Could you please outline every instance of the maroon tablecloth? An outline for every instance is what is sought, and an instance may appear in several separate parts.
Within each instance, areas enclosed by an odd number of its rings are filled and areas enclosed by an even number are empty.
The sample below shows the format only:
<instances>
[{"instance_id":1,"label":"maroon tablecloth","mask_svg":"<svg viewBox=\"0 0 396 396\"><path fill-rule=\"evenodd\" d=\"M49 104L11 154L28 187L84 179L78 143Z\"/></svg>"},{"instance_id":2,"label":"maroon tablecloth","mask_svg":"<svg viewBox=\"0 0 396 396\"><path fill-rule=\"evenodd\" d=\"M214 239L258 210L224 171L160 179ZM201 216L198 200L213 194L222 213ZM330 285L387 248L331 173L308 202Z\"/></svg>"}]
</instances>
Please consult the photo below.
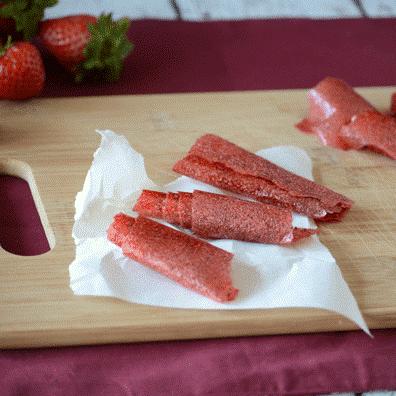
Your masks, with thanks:
<instances>
[{"instance_id":1,"label":"maroon tablecloth","mask_svg":"<svg viewBox=\"0 0 396 396\"><path fill-rule=\"evenodd\" d=\"M16 350L2 352L0 362L0 395L52 395L73 396L77 395L142 396L243 396L328 394L334 392L353 392L380 389L395 389L396 347L395 333L391 330L376 331L374 340L361 332L325 333L314 335L293 335L147 343L125 345L74 347L56 349Z\"/></svg>"},{"instance_id":2,"label":"maroon tablecloth","mask_svg":"<svg viewBox=\"0 0 396 396\"><path fill-rule=\"evenodd\" d=\"M206 395L255 395L273 394L292 395L339 392L360 392L381 389L396 389L396 330L373 330L374 340L360 331L349 332L165 342L27 350L0 351L0 395ZM117 84L75 85L72 78L43 53L47 71L47 79L42 97L250 90L300 88L309 88L328 75L339 77L354 86L396 85L396 19L347 19L343 20L284 20L197 22L140 20L132 22L129 35L137 47L125 63L121 80ZM19 254L36 254L48 248L24 182L0 176L0 244L8 250L19 249ZM20 216L22 206L25 214Z\"/></svg>"},{"instance_id":3,"label":"maroon tablecloth","mask_svg":"<svg viewBox=\"0 0 396 396\"><path fill-rule=\"evenodd\" d=\"M326 76L335 76L343 79L353 86L380 86L396 84L396 49L395 45L396 19L296 20L292 19L272 20L262 20L204 22L139 20L131 22L129 37L136 47L125 63L122 78L117 84L106 84L90 86L73 84L73 79L52 61L45 56L48 78L42 96L47 97L95 95L171 93L302 88L310 88Z\"/></svg>"}]
</instances>

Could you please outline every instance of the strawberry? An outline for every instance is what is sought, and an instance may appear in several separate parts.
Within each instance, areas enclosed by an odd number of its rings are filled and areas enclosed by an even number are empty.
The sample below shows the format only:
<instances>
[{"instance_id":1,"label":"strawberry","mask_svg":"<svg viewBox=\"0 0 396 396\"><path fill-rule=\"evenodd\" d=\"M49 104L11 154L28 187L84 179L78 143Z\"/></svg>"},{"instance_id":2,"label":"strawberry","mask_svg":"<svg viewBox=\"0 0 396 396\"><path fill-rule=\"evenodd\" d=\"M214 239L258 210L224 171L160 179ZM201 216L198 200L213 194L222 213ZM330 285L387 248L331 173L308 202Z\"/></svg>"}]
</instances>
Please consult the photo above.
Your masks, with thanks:
<instances>
[{"instance_id":1,"label":"strawberry","mask_svg":"<svg viewBox=\"0 0 396 396\"><path fill-rule=\"evenodd\" d=\"M0 46L0 98L16 100L25 100L39 95L44 85L45 79L45 72L44 67L40 53L34 45L28 42L20 41L13 44L11 40L10 35L5 46Z\"/></svg>"},{"instance_id":2,"label":"strawberry","mask_svg":"<svg viewBox=\"0 0 396 396\"><path fill-rule=\"evenodd\" d=\"M51 7L57 5L59 0L2 0L0 4L0 31L6 39L10 34L14 40L20 40L29 41L37 35L38 27L39 22L44 18L44 11L47 7Z\"/></svg>"},{"instance_id":3,"label":"strawberry","mask_svg":"<svg viewBox=\"0 0 396 396\"><path fill-rule=\"evenodd\" d=\"M99 18L89 15L74 15L43 21L39 29L39 34L43 45L66 69L74 74L76 82L80 82L84 79L96 80L103 78L114 82L119 79L123 61L134 46L125 36L130 24L129 18L124 18L116 22L112 22L112 14L106 15L102 14Z\"/></svg>"}]
</instances>

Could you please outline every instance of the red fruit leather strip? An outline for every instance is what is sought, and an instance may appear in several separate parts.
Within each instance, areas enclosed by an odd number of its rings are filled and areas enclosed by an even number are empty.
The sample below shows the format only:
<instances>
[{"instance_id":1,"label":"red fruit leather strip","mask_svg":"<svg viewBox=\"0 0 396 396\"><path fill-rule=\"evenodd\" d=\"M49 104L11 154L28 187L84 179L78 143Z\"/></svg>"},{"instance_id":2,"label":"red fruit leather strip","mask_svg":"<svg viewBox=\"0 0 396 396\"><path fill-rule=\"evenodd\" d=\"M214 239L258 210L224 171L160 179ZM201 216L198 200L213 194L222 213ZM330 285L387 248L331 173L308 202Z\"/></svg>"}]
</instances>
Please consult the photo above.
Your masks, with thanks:
<instances>
[{"instance_id":1,"label":"red fruit leather strip","mask_svg":"<svg viewBox=\"0 0 396 396\"><path fill-rule=\"evenodd\" d=\"M179 215L178 222L183 228L191 229L194 235L204 238L213 239L231 239L249 242L272 244L283 244L290 243L302 238L318 233L318 229L294 229L292 225L292 214L290 210L271 205L246 200L234 197L196 190L192 193L182 192L168 194L173 202L169 206L168 218L172 220L172 224L177 224L175 218ZM141 206L147 207L147 204L141 199L150 195L146 193L142 193L138 200ZM167 221L164 212L156 217ZM149 207L146 212L151 214ZM174 202L178 202L177 208Z\"/></svg>"},{"instance_id":2,"label":"red fruit leather strip","mask_svg":"<svg viewBox=\"0 0 396 396\"><path fill-rule=\"evenodd\" d=\"M396 116L396 92L392 94L391 98L390 115L392 116Z\"/></svg>"},{"instance_id":3,"label":"red fruit leather strip","mask_svg":"<svg viewBox=\"0 0 396 396\"><path fill-rule=\"evenodd\" d=\"M162 219L171 224L176 225L180 225L180 219L178 211L179 201L179 194L177 193L170 192L166 192L166 196L163 208L163 212Z\"/></svg>"},{"instance_id":4,"label":"red fruit leather strip","mask_svg":"<svg viewBox=\"0 0 396 396\"><path fill-rule=\"evenodd\" d=\"M315 229L311 229L301 228L295 227L293 230L293 238L291 242L292 243L296 242L300 240L319 233L319 230Z\"/></svg>"},{"instance_id":5,"label":"red fruit leather strip","mask_svg":"<svg viewBox=\"0 0 396 396\"><path fill-rule=\"evenodd\" d=\"M355 116L349 124L345 125L341 128L341 135L351 148L358 150L366 148L379 153L384 154L395 160L396 158L396 118L388 115L384 115L374 111L366 111Z\"/></svg>"},{"instance_id":6,"label":"red fruit leather strip","mask_svg":"<svg viewBox=\"0 0 396 396\"><path fill-rule=\"evenodd\" d=\"M139 215L129 229L128 235L123 239L122 246L123 254L128 257L152 269L186 287L205 296L222 303L234 300L239 292L233 287L230 275L230 268L233 255L230 253L201 240Z\"/></svg>"},{"instance_id":7,"label":"red fruit leather strip","mask_svg":"<svg viewBox=\"0 0 396 396\"><path fill-rule=\"evenodd\" d=\"M135 218L126 215L122 213L118 213L113 219L113 221L107 231L107 238L112 242L118 246L121 247L124 240L129 233L131 228L135 222Z\"/></svg>"},{"instance_id":8,"label":"red fruit leather strip","mask_svg":"<svg viewBox=\"0 0 396 396\"><path fill-rule=\"evenodd\" d=\"M302 199L299 197L294 197L272 183L264 179L246 175L239 174L220 164L206 161L201 158L189 155L177 163L174 170L180 173L190 177L229 191L252 198L260 202L279 206L290 209L297 213L303 214L315 218L320 218L324 216L325 212L318 202L319 201L309 198Z\"/></svg>"},{"instance_id":9,"label":"red fruit leather strip","mask_svg":"<svg viewBox=\"0 0 396 396\"><path fill-rule=\"evenodd\" d=\"M176 172L223 189L253 198L261 202L273 204L288 208L297 213L323 221L341 221L354 202L346 197L318 184L286 170L215 135L207 134L198 139L185 158L179 161L174 165L173 170Z\"/></svg>"},{"instance_id":10,"label":"red fruit leather strip","mask_svg":"<svg viewBox=\"0 0 396 396\"><path fill-rule=\"evenodd\" d=\"M142 192L133 208L133 210L140 215L164 220L173 225L180 225L184 228L191 228L191 193L178 193L166 192L166 193L148 190L142 190Z\"/></svg>"},{"instance_id":11,"label":"red fruit leather strip","mask_svg":"<svg viewBox=\"0 0 396 396\"><path fill-rule=\"evenodd\" d=\"M193 194L192 207L192 231L194 235L205 238L218 238L270 244L281 244L290 243L294 239L292 221L292 211L274 206L256 202L244 200L238 198L195 190Z\"/></svg>"},{"instance_id":12,"label":"red fruit leather strip","mask_svg":"<svg viewBox=\"0 0 396 396\"><path fill-rule=\"evenodd\" d=\"M339 132L341 127L349 122L353 116L367 110L372 110L376 111L374 107L357 93L343 81L337 78L327 77L316 85L308 94L308 101L310 106L308 116L295 126L303 132L316 134L324 145L328 145L345 150L350 148L349 144L345 142Z\"/></svg>"},{"instance_id":13,"label":"red fruit leather strip","mask_svg":"<svg viewBox=\"0 0 396 396\"><path fill-rule=\"evenodd\" d=\"M192 193L184 192L178 192L179 196L179 201L178 210L180 226L185 229L191 229L192 227Z\"/></svg>"},{"instance_id":14,"label":"red fruit leather strip","mask_svg":"<svg viewBox=\"0 0 396 396\"><path fill-rule=\"evenodd\" d=\"M133 210L137 212L141 215L148 217L158 218L162 218L162 214L164 205L164 202L166 198L166 194L161 192L149 190L142 190L142 192L133 208Z\"/></svg>"}]
</instances>

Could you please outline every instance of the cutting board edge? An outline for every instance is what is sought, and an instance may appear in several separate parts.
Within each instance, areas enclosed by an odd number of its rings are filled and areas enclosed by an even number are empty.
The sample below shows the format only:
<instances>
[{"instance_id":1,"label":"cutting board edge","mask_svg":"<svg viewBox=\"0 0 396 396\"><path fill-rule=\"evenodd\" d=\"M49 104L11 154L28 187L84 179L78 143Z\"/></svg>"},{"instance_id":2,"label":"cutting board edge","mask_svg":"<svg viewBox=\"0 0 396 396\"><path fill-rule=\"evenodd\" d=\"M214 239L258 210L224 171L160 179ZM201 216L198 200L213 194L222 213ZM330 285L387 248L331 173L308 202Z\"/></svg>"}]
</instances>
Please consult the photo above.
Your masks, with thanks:
<instances>
[{"instance_id":1,"label":"cutting board edge","mask_svg":"<svg viewBox=\"0 0 396 396\"><path fill-rule=\"evenodd\" d=\"M23 331L7 331L0 333L0 349L56 347L67 347L87 345L113 344L201 339L208 339L230 337L240 337L330 332L363 331L351 320L335 312L317 308L292 308L256 309L257 316L244 320L231 320L225 316L217 321L210 320L197 322L191 318L182 322L161 322L161 327L154 321L143 326L139 323L128 325L119 325L111 327L105 325L92 327L84 326L72 328L43 329L37 330L27 329ZM396 328L396 316L391 307L386 308L363 308L362 314L370 330ZM294 318L292 326L290 324L290 317Z\"/></svg>"},{"instance_id":2,"label":"cutting board edge","mask_svg":"<svg viewBox=\"0 0 396 396\"><path fill-rule=\"evenodd\" d=\"M48 242L50 249L53 249L56 243L56 239L48 218L44 205L42 201L32 169L26 162L11 158L0 158L0 175L16 176L24 180L28 183L32 197ZM0 247L0 251L4 251L1 247Z\"/></svg>"}]
</instances>

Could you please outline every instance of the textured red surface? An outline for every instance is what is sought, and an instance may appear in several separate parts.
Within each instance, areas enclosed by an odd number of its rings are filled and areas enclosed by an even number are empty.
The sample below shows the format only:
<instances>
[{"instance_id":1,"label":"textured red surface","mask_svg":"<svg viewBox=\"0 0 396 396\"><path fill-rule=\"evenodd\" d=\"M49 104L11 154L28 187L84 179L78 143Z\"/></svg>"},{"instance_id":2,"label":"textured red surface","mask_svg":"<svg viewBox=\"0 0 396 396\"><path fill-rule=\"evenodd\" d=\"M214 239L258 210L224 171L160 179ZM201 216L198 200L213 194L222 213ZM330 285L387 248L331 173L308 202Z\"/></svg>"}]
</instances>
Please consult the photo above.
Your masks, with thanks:
<instances>
[{"instance_id":1,"label":"textured red surface","mask_svg":"<svg viewBox=\"0 0 396 396\"><path fill-rule=\"evenodd\" d=\"M233 287L230 277L230 268L233 254L225 251L206 242L144 217L140 216L135 219L123 214L117 214L108 232L109 240L118 242L124 255L154 270L187 288L220 302L234 301L239 291ZM122 236L117 236L117 231Z\"/></svg>"},{"instance_id":2,"label":"textured red surface","mask_svg":"<svg viewBox=\"0 0 396 396\"><path fill-rule=\"evenodd\" d=\"M87 25L97 23L97 18L90 15L77 15L65 17L45 20L41 25L40 30L40 37L44 46L55 56L59 63L63 65L66 69L72 72L75 66L86 59L83 52L92 37Z\"/></svg>"},{"instance_id":3,"label":"textured red surface","mask_svg":"<svg viewBox=\"0 0 396 396\"><path fill-rule=\"evenodd\" d=\"M293 242L305 237L318 233L318 229L299 229L296 233L292 225L292 212L288 210L271 205L255 202L218 194L214 194L196 190L193 194L192 205L192 231L194 235L205 238L213 238L232 239L250 242L254 242L270 244L285 244Z\"/></svg>"},{"instance_id":4,"label":"textured red surface","mask_svg":"<svg viewBox=\"0 0 396 396\"><path fill-rule=\"evenodd\" d=\"M19 100L25 100L39 95L44 86L45 78L45 71L42 59L40 53L35 46L30 43L23 41L19 41L8 48L0 58L0 98L4 99Z\"/></svg>"},{"instance_id":5,"label":"textured red surface","mask_svg":"<svg viewBox=\"0 0 396 396\"><path fill-rule=\"evenodd\" d=\"M295 126L302 131L309 133L315 133L324 144L343 149L350 148L349 144L340 136L341 127L345 125L351 121L352 117L367 110L376 111L374 107L358 94L348 85L342 80L335 78L327 77L316 85L308 94L309 112L308 116Z\"/></svg>"},{"instance_id":6,"label":"textured red surface","mask_svg":"<svg viewBox=\"0 0 396 396\"><path fill-rule=\"evenodd\" d=\"M290 211L270 205L249 201L223 195L207 193L202 191L194 191L192 203L192 230L195 235L206 238L216 238L233 239L254 242L281 244L291 241L293 236L292 215Z\"/></svg>"},{"instance_id":7,"label":"textured red surface","mask_svg":"<svg viewBox=\"0 0 396 396\"><path fill-rule=\"evenodd\" d=\"M149 217L160 218L162 217L164 202L166 196L165 193L155 191L151 190L143 190L139 198L134 206L133 210L137 212L143 216Z\"/></svg>"},{"instance_id":8,"label":"textured red surface","mask_svg":"<svg viewBox=\"0 0 396 396\"><path fill-rule=\"evenodd\" d=\"M396 91L393 95L392 93L391 99L390 110L390 115L391 115L395 116L396 114Z\"/></svg>"},{"instance_id":9,"label":"textured red surface","mask_svg":"<svg viewBox=\"0 0 396 396\"><path fill-rule=\"evenodd\" d=\"M199 138L189 151L188 155L174 165L173 170L178 173L239 194L248 196L261 202L274 204L288 208L297 213L323 221L337 221L342 220L353 203L350 199L309 180L288 171L255 154L251 153L216 135L208 134Z\"/></svg>"},{"instance_id":10,"label":"textured red surface","mask_svg":"<svg viewBox=\"0 0 396 396\"><path fill-rule=\"evenodd\" d=\"M178 211L179 200L179 196L177 193L167 192L165 195L165 197L163 209L163 219L167 222L171 224L179 224L180 222L180 217Z\"/></svg>"},{"instance_id":11,"label":"textured red surface","mask_svg":"<svg viewBox=\"0 0 396 396\"><path fill-rule=\"evenodd\" d=\"M284 244L294 242L305 237L318 233L318 229L294 229L292 225L292 214L290 210L271 205L246 200L229 196L196 190L192 193L183 192L173 193L163 193L147 190L143 190L133 210L142 215L164 220L171 224L192 230L193 234L201 238L214 239L228 239L271 244ZM161 198L162 200L162 213L156 209Z\"/></svg>"},{"instance_id":12,"label":"textured red surface","mask_svg":"<svg viewBox=\"0 0 396 396\"><path fill-rule=\"evenodd\" d=\"M350 148L358 150L365 148L388 156L393 159L396 159L396 118L389 115L381 114L376 111L372 111L368 110L359 114L352 118L351 122L341 128L340 133L344 141L348 144Z\"/></svg>"},{"instance_id":13,"label":"textured red surface","mask_svg":"<svg viewBox=\"0 0 396 396\"><path fill-rule=\"evenodd\" d=\"M121 212L114 217L113 221L107 231L107 238L113 243L120 247L121 247L125 239L128 235L132 227L135 222L135 218L126 215Z\"/></svg>"},{"instance_id":14,"label":"textured red surface","mask_svg":"<svg viewBox=\"0 0 396 396\"><path fill-rule=\"evenodd\" d=\"M180 218L180 226L183 228L187 229L191 229L192 227L192 196L190 193L184 192L179 192L179 200L178 211Z\"/></svg>"},{"instance_id":15,"label":"textured red surface","mask_svg":"<svg viewBox=\"0 0 396 396\"><path fill-rule=\"evenodd\" d=\"M344 82L339 79L327 77L318 84L308 93L309 115L295 126L303 132L316 134L324 145L328 145L345 150L352 149L360 150L367 149L386 155L396 160L396 119L394 115L395 107L395 94L390 98L391 104L389 114L382 114Z\"/></svg>"}]
</instances>

